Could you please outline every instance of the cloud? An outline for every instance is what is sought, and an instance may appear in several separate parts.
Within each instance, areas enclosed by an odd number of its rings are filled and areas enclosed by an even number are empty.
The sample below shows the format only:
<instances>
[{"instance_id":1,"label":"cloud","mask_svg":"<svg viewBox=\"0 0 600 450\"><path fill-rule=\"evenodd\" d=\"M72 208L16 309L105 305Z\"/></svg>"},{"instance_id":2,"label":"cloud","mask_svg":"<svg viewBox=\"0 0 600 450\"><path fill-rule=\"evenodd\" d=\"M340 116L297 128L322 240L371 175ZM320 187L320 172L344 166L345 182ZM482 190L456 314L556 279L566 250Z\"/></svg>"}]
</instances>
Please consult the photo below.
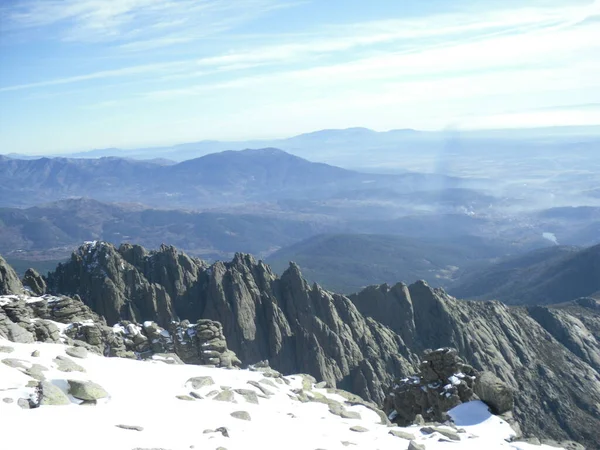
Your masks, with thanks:
<instances>
[{"instance_id":1,"label":"cloud","mask_svg":"<svg viewBox=\"0 0 600 450\"><path fill-rule=\"evenodd\" d=\"M282 7L282 3L275 0L230 0L226 1L214 0L23 0L1 10L3 23L8 31L21 29L48 28L54 25L60 25L61 29L58 35L63 41L93 42L98 41L117 41L131 50L153 48L157 46L171 45L186 42L191 39L229 29L246 20L250 19L273 9ZM162 37L163 33L184 28L186 32L195 31L187 36L173 36L167 39ZM291 4L285 1L283 5Z\"/></svg>"},{"instance_id":2,"label":"cloud","mask_svg":"<svg viewBox=\"0 0 600 450\"><path fill-rule=\"evenodd\" d=\"M110 78L120 78L150 73L158 73L173 69L177 67L181 67L185 62L180 61L178 62L162 63L133 66L112 70L99 71L87 74L74 76L21 84L4 87L0 87L0 92L4 92L17 91L35 88L71 84L86 81Z\"/></svg>"},{"instance_id":3,"label":"cloud","mask_svg":"<svg viewBox=\"0 0 600 450\"><path fill-rule=\"evenodd\" d=\"M518 15L519 21L535 23L536 16L545 27L538 26L510 33L484 32L476 36L469 35L458 39L446 39L432 44L416 41L398 51L380 51L378 55L357 57L357 52L352 53L353 58L339 63L311 64L305 68L284 69L256 75L240 76L229 80L147 92L146 97L154 99L170 99L183 96L204 94L220 90L283 86L323 86L334 87L347 84L364 89L367 82L372 87L382 83L409 84L416 80L443 83L443 79L468 78L472 85L466 85L460 95L466 95L484 85L489 89L512 89L501 79L519 73L523 81L538 77L538 86L547 86L560 78L568 83L600 88L600 82L594 76L600 65L594 55L600 54L600 29L592 23L587 24L572 20L573 11L562 15L562 22L545 19L543 14L535 14L531 11L529 15ZM297 45L282 45L260 48L248 53L236 53L198 60L197 65L220 67L238 63L281 64L289 60L306 59L306 54L325 52L344 51L348 45L359 45L365 41L358 35L355 40L341 44L336 40ZM386 33L371 35L372 40L381 40ZM495 88L485 80L492 80L499 85ZM568 22L571 26L560 26Z\"/></svg>"},{"instance_id":4,"label":"cloud","mask_svg":"<svg viewBox=\"0 0 600 450\"><path fill-rule=\"evenodd\" d=\"M460 63L462 68L488 68L530 63L532 59L551 59L553 53L566 46L571 50L591 45L598 36L591 23L567 36L563 34L586 19L600 13L600 1L589 7L528 8L487 11L478 14L464 13L433 15L423 18L383 20L331 26L299 34L263 36L258 43L252 39L249 45L243 35L231 45L235 48L229 52L166 63L147 64L17 85L0 88L2 92L61 85L108 78L149 77L159 82L196 78L218 73L242 71L263 66L297 66L300 62L305 68L252 77L242 75L236 79L216 83L216 89L240 87L282 78L297 81L304 79L328 78L342 75L347 79L383 79L395 76L455 70ZM209 32L195 21L194 13L207 13L211 18L212 30L228 28L236 20L244 20L244 9L251 5L267 10L295 3L275 3L263 0L237 0L230 2L197 1L119 0L69 0L61 2L50 0L24 1L24 12L12 12L12 20L27 26L39 26L69 19L79 28L102 34L128 34L134 37L120 44L120 49L150 52L157 48L188 43ZM205 92L206 82L199 86L190 85L184 88L156 90L147 97L162 98ZM134 29L122 30L124 23L140 21L151 21L149 29L162 31L160 37L142 39ZM188 22L194 23L195 32L162 33L173 28L180 28ZM322 59L338 54L345 62L322 65ZM103 28L99 29L94 25L100 19L104 20ZM226 18L216 14L238 12Z\"/></svg>"}]
</instances>

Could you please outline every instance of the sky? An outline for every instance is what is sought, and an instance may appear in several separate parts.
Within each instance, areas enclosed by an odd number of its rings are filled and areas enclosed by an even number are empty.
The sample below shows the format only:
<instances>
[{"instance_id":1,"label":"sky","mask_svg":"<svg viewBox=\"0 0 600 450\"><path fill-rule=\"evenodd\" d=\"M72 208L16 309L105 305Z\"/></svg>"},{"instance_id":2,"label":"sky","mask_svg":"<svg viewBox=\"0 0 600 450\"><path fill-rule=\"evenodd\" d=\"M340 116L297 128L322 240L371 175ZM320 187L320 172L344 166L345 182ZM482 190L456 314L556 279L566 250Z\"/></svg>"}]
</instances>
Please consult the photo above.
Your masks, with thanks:
<instances>
[{"instance_id":1,"label":"sky","mask_svg":"<svg viewBox=\"0 0 600 450\"><path fill-rule=\"evenodd\" d=\"M234 140L284 137L325 128L366 127L381 131L400 128L431 130L448 128L483 129L600 124L600 0L367 0L1 0L0 5L0 153L42 154L113 147L131 148L173 144L207 139Z\"/></svg>"}]
</instances>

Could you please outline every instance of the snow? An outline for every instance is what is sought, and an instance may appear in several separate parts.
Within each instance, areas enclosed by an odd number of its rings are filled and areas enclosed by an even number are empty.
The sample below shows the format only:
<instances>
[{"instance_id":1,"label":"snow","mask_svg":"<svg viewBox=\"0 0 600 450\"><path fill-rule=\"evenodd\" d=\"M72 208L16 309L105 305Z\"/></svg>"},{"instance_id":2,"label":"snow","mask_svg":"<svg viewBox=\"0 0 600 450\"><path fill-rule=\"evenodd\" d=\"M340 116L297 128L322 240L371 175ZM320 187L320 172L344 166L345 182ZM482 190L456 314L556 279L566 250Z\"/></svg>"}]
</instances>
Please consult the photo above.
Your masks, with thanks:
<instances>
[{"instance_id":1,"label":"snow","mask_svg":"<svg viewBox=\"0 0 600 450\"><path fill-rule=\"evenodd\" d=\"M378 414L360 405L346 406L346 410L359 412L361 419L344 419L330 413L327 405L317 402L300 403L292 391L302 387L303 378L299 376L286 376L287 384L274 379L276 387L264 385L275 395L267 399L260 397L258 405L249 403L240 395L234 394L236 403L213 401L209 393L224 386L254 390L260 396L260 391L247 382L264 380L262 373L245 370L229 370L190 365L169 365L159 359L143 361L103 357L90 353L87 358L75 360L86 372L59 372L53 360L57 355L65 355L65 345L44 343L20 344L0 338L0 345L12 346L15 351L0 358L15 358L47 367L45 378L66 392L68 379L91 380L105 388L111 397L95 406L79 406L75 398L68 406L44 406L29 410L21 409L17 404L18 399L35 395L35 389L25 387L31 379L16 369L0 363L0 399L11 398L13 403L0 402L0 428L11 432L3 433L2 448L26 450L42 449L53 450L131 450L137 448L161 448L175 450L226 448L230 450L254 449L269 450L312 450L320 448L331 450L406 450L410 441L388 434L391 429L401 429L411 434L429 450L487 449L551 450L551 447L505 442L514 432L504 420L490 414L482 402L472 402L458 406L449 412L459 426L465 429L460 442L440 442L438 433L427 435L420 432L417 426L403 428L380 425ZM177 400L176 395L189 395L191 387L186 380L199 376L211 376L216 384L195 390L204 399L192 401ZM340 395L327 393L327 389L313 388L313 395L321 394L338 401L344 401ZM245 421L230 417L232 411L247 411L253 420ZM208 429L214 430L226 426L230 437L225 437L220 433L203 433ZM143 431L118 429L117 424L141 426ZM364 433L357 433L350 430L355 424L369 429ZM40 357L30 356L35 349L40 351ZM343 441L355 444L346 447Z\"/></svg>"},{"instance_id":2,"label":"snow","mask_svg":"<svg viewBox=\"0 0 600 450\"><path fill-rule=\"evenodd\" d=\"M458 385L460 384L460 380L458 376L454 375L453 375L448 378L448 381L453 385Z\"/></svg>"}]
</instances>

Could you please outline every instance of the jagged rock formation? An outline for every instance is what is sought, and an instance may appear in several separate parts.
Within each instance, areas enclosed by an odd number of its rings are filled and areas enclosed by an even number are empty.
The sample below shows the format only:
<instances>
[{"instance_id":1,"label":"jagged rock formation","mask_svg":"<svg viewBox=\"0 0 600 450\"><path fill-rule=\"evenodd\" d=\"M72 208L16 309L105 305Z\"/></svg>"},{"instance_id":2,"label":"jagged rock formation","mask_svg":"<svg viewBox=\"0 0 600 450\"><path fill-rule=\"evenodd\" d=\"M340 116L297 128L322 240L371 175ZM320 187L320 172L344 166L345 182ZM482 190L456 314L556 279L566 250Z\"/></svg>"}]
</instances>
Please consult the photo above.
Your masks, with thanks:
<instances>
[{"instance_id":1,"label":"jagged rock formation","mask_svg":"<svg viewBox=\"0 0 600 450\"><path fill-rule=\"evenodd\" d=\"M578 315L565 308L544 307L539 310L508 307L498 302L483 303L459 301L421 281L412 285L375 286L349 297L331 293L306 282L294 263L278 278L265 263L255 261L251 256L238 254L230 263L218 262L210 266L165 246L154 252L147 252L139 246L123 245L118 250L108 243L86 244L47 278L49 291L81 296L84 302L111 324L125 319L140 322L154 320L166 327L170 321L208 319L220 322L229 346L246 365L268 359L274 368L285 373L306 372L319 379L382 404L384 399L383 389L391 384L395 376L412 376L420 356L426 349L451 346L478 371L489 370L516 392L514 415L523 425L524 434L541 434L557 439L569 438L589 443L600 442L600 379L596 357L600 352L600 312L585 305L577 307L586 312Z\"/></svg>"},{"instance_id":2,"label":"jagged rock formation","mask_svg":"<svg viewBox=\"0 0 600 450\"><path fill-rule=\"evenodd\" d=\"M25 272L24 277L22 281L23 286L27 288L35 295L40 296L46 294L46 285L45 281L41 275L34 269L30 268Z\"/></svg>"},{"instance_id":3,"label":"jagged rock formation","mask_svg":"<svg viewBox=\"0 0 600 450\"><path fill-rule=\"evenodd\" d=\"M389 415L390 419L401 426L405 426L415 423L417 416L429 422L443 422L448 420L448 411L462 403L480 399L487 403L496 414L508 413L513 407L513 391L490 372L478 372L460 358L455 349L443 348L431 351L426 351L421 362L418 375L397 380L388 392L384 404L384 410Z\"/></svg>"},{"instance_id":4,"label":"jagged rock formation","mask_svg":"<svg viewBox=\"0 0 600 450\"><path fill-rule=\"evenodd\" d=\"M309 286L302 277L299 268L293 263L280 279L263 263L248 255L237 254L231 263L218 262L209 267L206 263L181 253L172 247L162 246L158 251L148 252L140 246L122 245L118 250L106 243L90 243L80 248L67 263L60 265L48 278L49 291L78 295L95 311L107 318L109 324L123 319L138 322L155 319L163 328L180 318L194 322L201 318L219 321L231 348L245 364L268 359L274 367L286 373L308 372L316 377L380 403L384 400L383 388L392 378L392 374L410 372L417 359L394 333L374 320L364 318L348 298L325 291L317 285Z\"/></svg>"},{"instance_id":5,"label":"jagged rock formation","mask_svg":"<svg viewBox=\"0 0 600 450\"><path fill-rule=\"evenodd\" d=\"M78 298L46 296L42 297L30 297L22 295L0 296L0 336L14 342L27 343L35 342L64 343L75 346L72 351L75 357L88 350L100 355L143 359L150 358L168 361L177 360L181 363L197 364L228 368L240 367L241 363L234 353L228 349L220 323L207 320L199 320L195 325L187 321L171 323L168 331L160 327L154 322L148 321L141 325L124 320L111 327L107 326L106 321L95 313Z\"/></svg>"},{"instance_id":6,"label":"jagged rock formation","mask_svg":"<svg viewBox=\"0 0 600 450\"><path fill-rule=\"evenodd\" d=\"M12 267L0 256L0 295L17 294L23 292L23 287L17 275Z\"/></svg>"},{"instance_id":7,"label":"jagged rock formation","mask_svg":"<svg viewBox=\"0 0 600 450\"><path fill-rule=\"evenodd\" d=\"M545 306L527 309L507 306L499 302L473 302L456 300L440 289L431 289L421 281L408 287L404 285L371 287L351 297L360 311L410 339L412 335L411 349L421 352L428 348L447 346L455 347L461 356L477 370L486 370L494 374L516 391L514 413L525 434L547 429L555 439L563 439L569 436L588 443L599 442L600 410L600 375L591 355L600 355L600 315L598 310L579 306L586 317L586 323L564 310ZM545 316L553 317L557 322L552 327Z\"/></svg>"}]
</instances>

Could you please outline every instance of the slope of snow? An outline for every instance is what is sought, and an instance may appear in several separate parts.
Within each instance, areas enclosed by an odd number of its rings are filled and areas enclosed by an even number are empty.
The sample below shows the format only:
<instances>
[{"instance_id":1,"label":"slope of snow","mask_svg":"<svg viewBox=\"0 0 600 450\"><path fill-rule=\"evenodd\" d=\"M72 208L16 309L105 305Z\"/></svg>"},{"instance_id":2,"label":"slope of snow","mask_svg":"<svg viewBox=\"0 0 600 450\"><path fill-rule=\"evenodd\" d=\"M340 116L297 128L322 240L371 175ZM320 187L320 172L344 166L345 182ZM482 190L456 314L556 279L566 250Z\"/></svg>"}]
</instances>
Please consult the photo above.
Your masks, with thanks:
<instances>
[{"instance_id":1,"label":"slope of snow","mask_svg":"<svg viewBox=\"0 0 600 450\"><path fill-rule=\"evenodd\" d=\"M550 450L550 447L505 442L513 433L508 424L488 412L484 404L474 401L450 411L458 426L465 429L460 442L443 442L439 433L427 435L420 432L417 426L403 428L381 425L377 414L363 406L346 406L346 410L358 412L362 419L345 419L330 413L327 404L315 402L299 402L293 390L302 388L302 376L287 376L286 381L269 378L274 385L266 384L263 373L244 370L229 370L187 365L172 365L159 361L138 361L89 355L86 359L70 358L85 368L85 372L59 372L53 360L57 355L65 355L65 346L58 344L18 344L0 338L0 345L15 348L12 353L0 353L0 360L8 358L22 360L27 368L34 363L49 368L44 372L45 378L67 392L67 379L90 380L100 384L111 396L94 406L78 405L79 401L72 397L70 406L44 406L28 410L17 406L17 400L35 394L35 388L25 387L32 378L5 364L0 365L0 448L10 450L56 449L64 450L205 449L249 450L314 450L318 449L403 450L408 448L409 441L389 434L390 430L401 430L412 434L428 450L449 449L495 449ZM261 395L248 381L256 381L273 393L270 398L258 398L259 404L248 403L245 398L235 393L235 403L213 400L210 393L226 387L252 390ZM211 376L216 384L193 390L187 379L200 376ZM251 415L251 421L237 419L229 415L234 411L246 411ZM343 403L343 397L313 387L313 391ZM196 400L182 400L175 396L188 395L192 391L204 398ZM121 429L118 424L143 427L142 431ZM227 427L229 438L218 432L206 431ZM354 426L362 426L369 431L359 433L349 429ZM34 350L39 350L39 357L30 356ZM2 400L13 399L12 404Z\"/></svg>"}]
</instances>

